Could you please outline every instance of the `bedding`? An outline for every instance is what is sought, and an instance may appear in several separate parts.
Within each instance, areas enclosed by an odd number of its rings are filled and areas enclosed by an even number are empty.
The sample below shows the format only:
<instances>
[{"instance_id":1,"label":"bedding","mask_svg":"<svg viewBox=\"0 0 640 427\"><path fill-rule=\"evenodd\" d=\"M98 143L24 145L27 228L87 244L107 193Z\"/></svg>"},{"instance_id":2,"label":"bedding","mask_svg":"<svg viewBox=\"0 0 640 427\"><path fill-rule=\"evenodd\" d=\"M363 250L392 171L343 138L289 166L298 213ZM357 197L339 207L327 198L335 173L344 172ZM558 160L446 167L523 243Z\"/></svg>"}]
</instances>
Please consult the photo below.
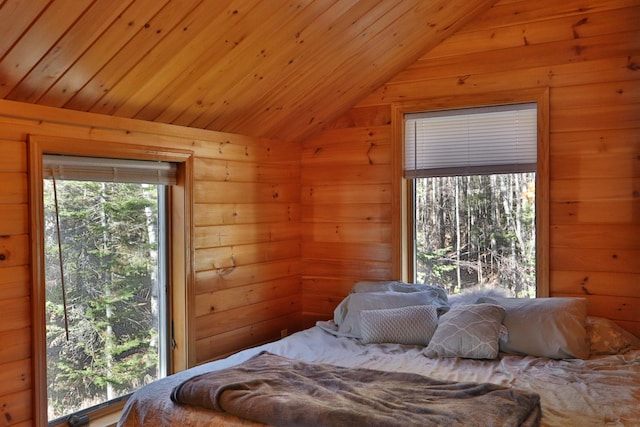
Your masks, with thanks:
<instances>
[{"instance_id":1,"label":"bedding","mask_svg":"<svg viewBox=\"0 0 640 427\"><path fill-rule=\"evenodd\" d=\"M548 427L617 426L640 426L640 341L609 320L586 316L585 300L578 298L510 299L494 294L452 297L450 301L437 290L422 287L410 298L399 296L411 292L400 282L385 284L367 283L358 287L341 303L332 320L319 322L313 327L275 342L242 351L227 358L202 365L157 381L140 389L128 400L118 425L122 427L187 425L195 427L214 426L259 426L259 421L280 424L272 418L243 418L203 407L220 406L214 387L205 387L205 405L181 398L180 389L189 390L194 379L217 377L220 372L235 373L253 364L259 354L266 352L278 360L287 362L292 371L319 365L362 378L372 369L382 377L400 375L418 375L426 382L442 382L455 387L497 387L520 396L539 396L541 413L540 425ZM243 383L243 391L225 398L244 417L255 394ZM462 409L461 414L472 417L462 424L451 421L455 415L448 416L451 425L488 425L477 410ZM297 392L295 402L289 394L280 404L296 406L301 400L307 400L311 392ZM408 329L402 333L389 333L388 325ZM349 389L353 383L336 385L335 390ZM407 416L407 411L398 409L395 416ZM349 333L345 333L344 320L348 319ZM275 408L272 402L258 407ZM487 405L484 411L500 411ZM258 371L269 373L271 368ZM515 422L503 425L520 425Z\"/></svg>"},{"instance_id":2,"label":"bedding","mask_svg":"<svg viewBox=\"0 0 640 427\"><path fill-rule=\"evenodd\" d=\"M372 427L439 426L446 425L473 426L479 423L494 426L537 426L540 418L539 395L488 383L477 384L434 380L414 373L384 371L359 368L347 368L321 363L310 363L262 352L236 367L210 372L187 380L174 389L171 400L237 415L243 418L278 426L311 426L336 427L366 425Z\"/></svg>"},{"instance_id":3,"label":"bedding","mask_svg":"<svg viewBox=\"0 0 640 427\"><path fill-rule=\"evenodd\" d=\"M208 363L157 381L137 391L128 401L119 424L123 427L144 426L148 427L186 425L195 427L240 426L257 426L261 424L224 413L189 405L176 404L170 398L173 389L187 379L205 373L238 365L263 351L302 361L326 363L342 367L375 369L385 371L417 373L436 380L481 383L489 383L539 394L542 412L541 426L552 427L640 426L640 350L630 350L622 354L594 356L587 360L575 359L558 360L501 353L497 359L429 358L423 354L424 347L395 344L364 344L352 338L336 336L326 332L325 327L315 326L275 342L239 352L225 359Z\"/></svg>"}]
</instances>

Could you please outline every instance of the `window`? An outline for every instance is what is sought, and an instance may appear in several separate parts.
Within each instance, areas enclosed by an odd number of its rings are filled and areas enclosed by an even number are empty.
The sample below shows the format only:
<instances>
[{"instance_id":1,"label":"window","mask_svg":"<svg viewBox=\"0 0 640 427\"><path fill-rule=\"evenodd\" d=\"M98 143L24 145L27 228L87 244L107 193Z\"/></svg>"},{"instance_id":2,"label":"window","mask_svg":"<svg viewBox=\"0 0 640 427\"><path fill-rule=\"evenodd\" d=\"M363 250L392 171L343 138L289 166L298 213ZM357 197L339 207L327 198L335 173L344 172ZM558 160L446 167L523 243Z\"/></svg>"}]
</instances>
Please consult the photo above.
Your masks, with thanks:
<instances>
[{"instance_id":1,"label":"window","mask_svg":"<svg viewBox=\"0 0 640 427\"><path fill-rule=\"evenodd\" d=\"M29 140L29 158L32 214L34 342L35 424L60 425L66 423L71 415L83 422L90 422L120 409L129 394L150 381L188 367L193 353L193 341L187 339L190 320L187 310L192 297L188 291L194 273L190 263L190 190L191 152L132 146L123 144L82 141L32 136Z\"/></svg>"},{"instance_id":2,"label":"window","mask_svg":"<svg viewBox=\"0 0 640 427\"><path fill-rule=\"evenodd\" d=\"M100 158L45 155L43 168L44 176L45 273L48 398L48 419L52 420L125 396L141 386L166 375L168 353L166 284L166 197L167 185L175 184L175 165L167 162L132 161Z\"/></svg>"},{"instance_id":3,"label":"window","mask_svg":"<svg viewBox=\"0 0 640 427\"><path fill-rule=\"evenodd\" d=\"M475 286L504 287L514 296L537 296L537 220L538 114L536 102L489 107L468 108L404 114L404 175L408 184L407 230L409 234L409 279L415 282L441 285L452 294Z\"/></svg>"}]
</instances>

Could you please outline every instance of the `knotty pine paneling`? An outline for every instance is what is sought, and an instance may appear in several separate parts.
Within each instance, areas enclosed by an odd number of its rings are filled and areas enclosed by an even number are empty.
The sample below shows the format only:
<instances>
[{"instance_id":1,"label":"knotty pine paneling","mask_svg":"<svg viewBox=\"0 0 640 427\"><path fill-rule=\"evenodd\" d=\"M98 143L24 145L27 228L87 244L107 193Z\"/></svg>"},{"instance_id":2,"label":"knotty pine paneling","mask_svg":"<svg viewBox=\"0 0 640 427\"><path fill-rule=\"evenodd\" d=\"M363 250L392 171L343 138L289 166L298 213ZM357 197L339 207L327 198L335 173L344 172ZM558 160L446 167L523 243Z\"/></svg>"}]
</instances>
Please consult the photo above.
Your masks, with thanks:
<instances>
[{"instance_id":1,"label":"knotty pine paneling","mask_svg":"<svg viewBox=\"0 0 640 427\"><path fill-rule=\"evenodd\" d=\"M247 265L234 265L232 260L221 268L198 271L196 274L196 294L212 292L220 290L249 285L261 281L273 280L284 277L294 278L299 281L300 267L300 257L266 262Z\"/></svg>"},{"instance_id":2,"label":"knotty pine paneling","mask_svg":"<svg viewBox=\"0 0 640 427\"><path fill-rule=\"evenodd\" d=\"M374 107L348 113L344 118L339 119L327 131L304 142L302 152L301 199L303 247L303 309L306 314L305 325L312 325L314 319L327 319L332 317L335 306L355 282L362 279L380 280L389 276L391 269L390 247L391 235L391 211L390 206L392 191L389 171L391 160L390 130L388 109Z\"/></svg>"},{"instance_id":3,"label":"knotty pine paneling","mask_svg":"<svg viewBox=\"0 0 640 427\"><path fill-rule=\"evenodd\" d=\"M562 270L560 271L552 271L551 276L551 280L555 283L554 290L559 294L564 294L575 293L579 290L581 294L594 295L606 295L620 297L627 297L640 298L640 285L638 287L637 274L631 273L621 273L608 271L604 272L590 271L586 273L578 270L574 271Z\"/></svg>"},{"instance_id":4,"label":"knotty pine paneling","mask_svg":"<svg viewBox=\"0 0 640 427\"><path fill-rule=\"evenodd\" d=\"M629 201L563 201L551 203L551 213L550 217L553 224L627 224L631 222L635 224L634 219L640 215L640 204L636 202L630 205Z\"/></svg>"},{"instance_id":5,"label":"knotty pine paneling","mask_svg":"<svg viewBox=\"0 0 640 427\"><path fill-rule=\"evenodd\" d=\"M29 424L32 414L32 359L43 355L33 355L31 341L31 283L27 156L27 135L34 134L96 141L107 141L193 150L195 156L194 165L192 250L195 281L192 291L199 305L185 308L193 317L197 333L189 338L195 350L195 362L200 363L243 348L279 338L282 330L294 331L300 328L301 297L300 264L300 144L110 117L0 100L0 178L4 184L0 188L0 309L3 314L0 326L0 373L0 405L3 417L12 425Z\"/></svg>"},{"instance_id":6,"label":"knotty pine paneling","mask_svg":"<svg viewBox=\"0 0 640 427\"><path fill-rule=\"evenodd\" d=\"M0 366L10 362L29 359L31 355L31 332L30 328L23 328L21 329L14 329L0 332L0 339L2 339L3 344L0 348ZM6 393L0 392L0 396Z\"/></svg>"},{"instance_id":7,"label":"knotty pine paneling","mask_svg":"<svg viewBox=\"0 0 640 427\"><path fill-rule=\"evenodd\" d=\"M15 426L30 426L33 424L29 421L32 419L31 406L31 390L30 389L4 395L0 395L0 407L3 408L3 415L8 425Z\"/></svg>"},{"instance_id":8,"label":"knotty pine paneling","mask_svg":"<svg viewBox=\"0 0 640 427\"><path fill-rule=\"evenodd\" d=\"M7 393L14 393L31 389L31 359L23 359L17 361L8 363L4 365L2 370L0 370L0 383L5 384L3 391Z\"/></svg>"},{"instance_id":9,"label":"knotty pine paneling","mask_svg":"<svg viewBox=\"0 0 640 427\"><path fill-rule=\"evenodd\" d=\"M196 209L194 222L198 226L233 224L250 224L274 222L286 218L295 223L299 220L301 214L299 204L271 203L265 204L249 203L236 203L232 204L204 204L202 209Z\"/></svg>"},{"instance_id":10,"label":"knotty pine paneling","mask_svg":"<svg viewBox=\"0 0 640 427\"><path fill-rule=\"evenodd\" d=\"M30 297L30 273L27 265L21 265L14 267L6 267L2 269L2 276L0 276L0 286L2 290L3 299L9 299L26 297Z\"/></svg>"},{"instance_id":11,"label":"knotty pine paneling","mask_svg":"<svg viewBox=\"0 0 640 427\"><path fill-rule=\"evenodd\" d=\"M493 94L550 88L550 295L587 296L590 314L608 317L640 336L640 195L640 34L636 23L640 21L640 4L633 0L508 1L500 1L383 85L319 134L305 142L302 150L303 312L306 324L332 317L334 308L355 280L392 279L392 268L383 269L384 253L370 254L356 242L366 240L388 239L391 227L393 188L388 201L379 198L380 185L392 185L391 151L385 151L368 163L368 143L376 133L375 147L390 146L393 102L423 101L428 104L429 99L478 99ZM356 233L341 233L342 229L371 233L364 239ZM345 154L340 160L329 155L338 152ZM372 209L372 216L366 215L367 208ZM391 247L386 260L391 261ZM322 167L332 170L323 174ZM365 178L373 177L374 185Z\"/></svg>"},{"instance_id":12,"label":"knotty pine paneling","mask_svg":"<svg viewBox=\"0 0 640 427\"><path fill-rule=\"evenodd\" d=\"M202 316L213 313L228 310L240 308L258 303L265 300L282 298L299 293L299 286L297 282L292 281L285 277L285 278L271 280L244 286L230 288L214 292L204 293L200 294L196 302L196 316Z\"/></svg>"},{"instance_id":13,"label":"knotty pine paneling","mask_svg":"<svg viewBox=\"0 0 640 427\"><path fill-rule=\"evenodd\" d=\"M203 339L196 342L196 351L206 359L217 359L228 355L236 351L238 346L245 347L253 346L255 342L264 342L272 339L272 330L282 328L282 325L290 324L299 321L299 315L295 314L290 314L283 317L274 318L270 320L241 328L235 329L216 336Z\"/></svg>"},{"instance_id":14,"label":"knotty pine paneling","mask_svg":"<svg viewBox=\"0 0 640 427\"><path fill-rule=\"evenodd\" d=\"M273 295L267 295L264 301L240 307L203 315L196 318L196 340L204 339L224 333L228 331L267 321L277 317L285 316L300 310L300 298L298 294L291 294L284 297L273 299Z\"/></svg>"},{"instance_id":15,"label":"knotty pine paneling","mask_svg":"<svg viewBox=\"0 0 640 427\"><path fill-rule=\"evenodd\" d=\"M358 101L490 6L495 0L451 0L355 1L299 0L293 1L251 0L208 1L192 0L107 0L7 0L0 3L0 20L3 38L0 42L0 98L122 117L286 140L301 140L349 109Z\"/></svg>"},{"instance_id":16,"label":"knotty pine paneling","mask_svg":"<svg viewBox=\"0 0 640 427\"><path fill-rule=\"evenodd\" d=\"M203 248L198 250L199 257L196 260L196 271L204 271L212 269L221 270L227 270L231 268L235 265L245 265L277 260L296 258L300 255L299 233L296 231L296 227L291 227L296 234L288 239L264 242L258 242L242 244L242 242L234 243L231 245L220 246L211 248ZM271 230L273 238L280 238L277 230Z\"/></svg>"},{"instance_id":17,"label":"knotty pine paneling","mask_svg":"<svg viewBox=\"0 0 640 427\"><path fill-rule=\"evenodd\" d=\"M0 222L0 236L8 236L11 234L26 234L28 231L28 206L25 204L9 204L5 205L0 205L0 218L3 218Z\"/></svg>"}]
</instances>

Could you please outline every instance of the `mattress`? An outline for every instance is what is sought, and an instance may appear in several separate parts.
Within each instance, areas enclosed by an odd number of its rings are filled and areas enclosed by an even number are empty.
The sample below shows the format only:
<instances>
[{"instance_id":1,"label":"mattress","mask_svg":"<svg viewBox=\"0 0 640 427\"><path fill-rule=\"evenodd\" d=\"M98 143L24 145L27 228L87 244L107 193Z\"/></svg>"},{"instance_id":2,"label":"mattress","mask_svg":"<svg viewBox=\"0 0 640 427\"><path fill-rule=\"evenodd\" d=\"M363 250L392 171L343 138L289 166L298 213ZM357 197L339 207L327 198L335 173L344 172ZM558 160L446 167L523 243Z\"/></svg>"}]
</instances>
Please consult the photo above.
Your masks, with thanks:
<instances>
[{"instance_id":1,"label":"mattress","mask_svg":"<svg viewBox=\"0 0 640 427\"><path fill-rule=\"evenodd\" d=\"M343 367L354 367L421 374L438 380L468 382L487 382L540 394L542 413L541 425L562 427L607 426L640 426L640 350L631 350L621 354L594 356L588 359L568 359L558 360L542 357L524 356L502 353L494 360L451 358L429 358L424 355L423 347L397 344L364 344L358 340L331 334L321 327L315 326L275 342L239 352L225 359L201 365L157 381L137 391L128 401L118 425L123 427L144 426L148 427L181 425L186 426L254 426L258 424L226 414L192 406L174 404L169 397L173 389L187 379L200 374L237 365L264 351L294 359L310 362L321 362Z\"/></svg>"}]
</instances>

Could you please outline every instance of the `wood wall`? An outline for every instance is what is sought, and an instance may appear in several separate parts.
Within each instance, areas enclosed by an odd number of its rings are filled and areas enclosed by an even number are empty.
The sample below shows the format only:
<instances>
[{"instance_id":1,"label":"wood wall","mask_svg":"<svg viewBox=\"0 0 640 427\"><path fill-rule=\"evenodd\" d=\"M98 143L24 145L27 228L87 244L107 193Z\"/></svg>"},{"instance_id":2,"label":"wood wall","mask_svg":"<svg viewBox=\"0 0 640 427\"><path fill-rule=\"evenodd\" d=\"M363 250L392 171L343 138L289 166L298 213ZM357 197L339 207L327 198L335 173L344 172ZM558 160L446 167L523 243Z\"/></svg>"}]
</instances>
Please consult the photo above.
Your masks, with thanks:
<instances>
[{"instance_id":1,"label":"wood wall","mask_svg":"<svg viewBox=\"0 0 640 427\"><path fill-rule=\"evenodd\" d=\"M391 155L392 103L443 97L479 97L493 93L550 88L550 295L587 297L591 314L611 318L640 336L640 30L640 3L636 0L557 0L524 1L502 0L372 94L322 133L304 142L302 158L303 289L303 314L306 324L332 317L333 308L357 279L392 279L390 243L392 183Z\"/></svg>"},{"instance_id":2,"label":"wood wall","mask_svg":"<svg viewBox=\"0 0 640 427\"><path fill-rule=\"evenodd\" d=\"M195 152L194 179L195 306L188 308L195 318L194 361L199 363L244 347L279 337L283 329L296 329L302 313L305 325L332 317L334 307L356 281L367 279L392 279L393 228L391 203L395 190L392 185L391 103L432 97L472 95L550 87L550 244L550 294L587 296L592 314L610 317L640 336L640 45L638 0L541 0L537 2L502 0L480 17L414 63L318 135L300 144L148 123L4 101L0 102L0 309L0 425L30 425L32 381L31 321L26 139L29 133L190 149Z\"/></svg>"},{"instance_id":3,"label":"wood wall","mask_svg":"<svg viewBox=\"0 0 640 427\"><path fill-rule=\"evenodd\" d=\"M32 134L93 140L98 145L101 140L194 150L194 225L195 307L188 308L194 319L196 333L190 345L196 350L190 362L200 363L242 348L279 338L282 330L296 328L301 310L300 283L300 240L299 229L300 207L300 149L298 144L122 119L0 100L0 253L0 425L32 425L32 358L37 357L31 351L30 249L27 162L27 135Z\"/></svg>"}]
</instances>

